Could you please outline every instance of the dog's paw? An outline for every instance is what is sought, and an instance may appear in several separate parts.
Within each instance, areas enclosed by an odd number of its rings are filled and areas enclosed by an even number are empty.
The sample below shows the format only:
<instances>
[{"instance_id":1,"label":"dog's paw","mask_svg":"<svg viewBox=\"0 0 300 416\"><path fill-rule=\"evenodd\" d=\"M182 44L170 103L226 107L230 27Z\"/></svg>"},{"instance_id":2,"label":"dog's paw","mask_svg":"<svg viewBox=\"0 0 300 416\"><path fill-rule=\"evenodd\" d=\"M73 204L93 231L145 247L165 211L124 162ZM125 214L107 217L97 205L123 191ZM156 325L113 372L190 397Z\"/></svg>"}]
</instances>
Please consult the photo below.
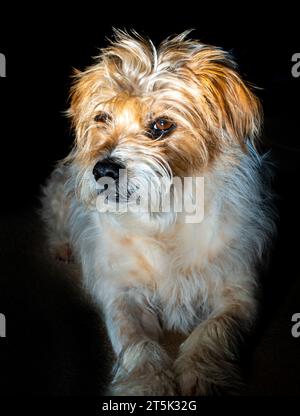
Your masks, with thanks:
<instances>
[{"instance_id":1,"label":"dog's paw","mask_svg":"<svg viewBox=\"0 0 300 416\"><path fill-rule=\"evenodd\" d=\"M155 396L176 395L176 386L174 378L174 374L171 368L171 362L165 351L156 343L152 341L146 340L130 346L123 351L116 366L114 378L109 393L112 395L123 395L128 396L132 395L143 396Z\"/></svg>"},{"instance_id":2,"label":"dog's paw","mask_svg":"<svg viewBox=\"0 0 300 416\"><path fill-rule=\"evenodd\" d=\"M145 373L142 368L139 374L133 373L117 380L113 382L110 388L110 395L127 396L171 396L176 394L176 387L173 374L170 370L158 370Z\"/></svg>"},{"instance_id":3,"label":"dog's paw","mask_svg":"<svg viewBox=\"0 0 300 416\"><path fill-rule=\"evenodd\" d=\"M74 263L74 259L73 254L71 247L68 243L62 243L53 247L52 250L51 250L55 259L62 262L67 263Z\"/></svg>"},{"instance_id":4,"label":"dog's paw","mask_svg":"<svg viewBox=\"0 0 300 416\"><path fill-rule=\"evenodd\" d=\"M180 390L180 395L195 396L228 395L234 395L238 393L242 386L241 379L237 369L232 363L221 361L218 364L206 356L207 360L202 356L197 354L192 356L184 354L177 358L174 364L174 370L176 382Z\"/></svg>"},{"instance_id":5,"label":"dog's paw","mask_svg":"<svg viewBox=\"0 0 300 416\"><path fill-rule=\"evenodd\" d=\"M190 364L184 362L183 360L179 359L174 363L176 378L176 382L179 388L181 395L186 396L204 396L211 395L211 391L212 387L210 382L204 377L201 374L197 369L197 366Z\"/></svg>"}]
</instances>

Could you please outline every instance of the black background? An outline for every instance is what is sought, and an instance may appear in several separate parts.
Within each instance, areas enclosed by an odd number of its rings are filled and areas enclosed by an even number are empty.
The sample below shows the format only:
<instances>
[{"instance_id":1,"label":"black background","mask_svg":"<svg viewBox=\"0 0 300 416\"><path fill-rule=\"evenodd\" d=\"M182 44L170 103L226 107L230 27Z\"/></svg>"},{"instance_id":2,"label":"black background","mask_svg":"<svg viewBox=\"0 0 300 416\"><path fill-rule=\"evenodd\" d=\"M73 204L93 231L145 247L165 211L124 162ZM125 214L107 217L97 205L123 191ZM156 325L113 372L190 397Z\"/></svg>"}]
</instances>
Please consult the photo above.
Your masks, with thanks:
<instances>
[{"instance_id":1,"label":"black background","mask_svg":"<svg viewBox=\"0 0 300 416\"><path fill-rule=\"evenodd\" d=\"M66 326L74 325L74 319L65 316L75 310L83 328L90 323L90 313L86 305L81 313L81 303L72 303L73 295L65 295L65 289L57 282L48 288L48 281L43 267L33 266L29 247L32 241L31 212L39 206L38 198L40 186L50 172L56 160L65 156L71 147L73 137L67 120L62 114L67 108L72 67L82 69L91 63L99 48L107 44L105 37L112 37L112 27L131 29L148 36L157 44L167 36L193 28L192 37L230 50L238 62L243 76L258 87L256 93L262 99L265 115L264 143L266 148L270 148L276 168L275 188L279 213L278 238L275 242L271 264L263 279L264 292L261 322L252 343L254 352L252 378L248 394L300 394L300 339L291 338L291 315L300 311L300 274L298 265L299 247L299 173L300 155L299 130L300 78L293 78L291 73L293 53L300 53L300 39L298 25L293 18L293 10L287 15L280 9L275 17L270 12L262 17L261 10L244 3L242 9L227 14L216 6L207 13L198 3L164 8L147 3L140 6L140 16L135 15L139 6L127 5L123 12L118 5L110 6L88 4L84 5L53 9L26 6L22 11L18 5L1 14L0 39L0 52L7 56L7 78L0 78L0 134L1 142L0 185L0 205L2 232L0 290L0 312L9 313L16 327L28 317L27 323L35 322L29 332L40 349L44 348L50 336L41 330L46 326L43 320L36 323L36 315L40 312L42 300L32 303L31 289L47 299L52 290L60 303L66 305L61 312ZM49 355L60 348L56 345L46 350L45 357L38 357L41 368L37 369L36 358L38 354L32 352L32 340L22 333L20 347L13 344L14 354L8 337L5 342L0 339L0 347L5 347L6 358L14 370L2 373L2 380L7 390L28 393L34 389L43 394L74 394L80 392L78 385L82 370L76 360L85 354L86 343L80 338L78 348L73 351L78 370L69 388L55 387L46 379L52 368L48 364L43 387L38 391L40 372ZM58 366L71 349L70 337L62 327L60 332L63 354L55 352ZM14 382L21 370L26 373L33 362L33 374L23 374L28 383L27 387ZM50 314L57 313L57 306L49 303ZM101 351L95 351L91 354L106 354ZM97 359L88 364L93 367ZM90 337L95 336L92 327ZM95 373L90 384L97 378ZM11 383L4 383L7 377Z\"/></svg>"}]
</instances>

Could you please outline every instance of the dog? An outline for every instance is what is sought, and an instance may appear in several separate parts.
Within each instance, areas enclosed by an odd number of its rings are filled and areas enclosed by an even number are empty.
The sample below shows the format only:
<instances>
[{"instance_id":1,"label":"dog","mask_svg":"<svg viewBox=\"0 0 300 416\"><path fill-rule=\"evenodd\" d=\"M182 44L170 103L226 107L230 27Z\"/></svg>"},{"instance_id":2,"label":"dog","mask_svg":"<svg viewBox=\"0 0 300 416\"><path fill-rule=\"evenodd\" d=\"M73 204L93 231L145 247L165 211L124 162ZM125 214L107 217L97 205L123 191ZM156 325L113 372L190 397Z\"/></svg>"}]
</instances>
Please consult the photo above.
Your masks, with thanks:
<instances>
[{"instance_id":1,"label":"dog","mask_svg":"<svg viewBox=\"0 0 300 416\"><path fill-rule=\"evenodd\" d=\"M76 136L74 146L69 155L57 165L43 190L42 211L51 252L57 257L67 260L72 256L81 265L83 285L92 295L103 314L108 333L116 358L108 394L117 395L195 395L230 394L238 389L241 381L238 356L241 337L251 330L257 316L258 270L274 234L274 224L269 193L267 160L256 150L261 131L262 111L259 101L237 72L237 66L230 54L222 49L191 39L188 32L168 38L157 49L150 40L136 34L116 30L114 37L89 69L75 72L69 114ZM169 195L171 202L182 202L183 197L190 203L181 210L170 204L170 210L133 209L131 198L137 191L140 199L151 193L159 208ZM172 360L159 341L165 330L180 332L187 339L180 345L177 357ZM200 215L190 215L190 205L201 206ZM190 178L192 182L178 186L178 179ZM200 187L199 198L194 197Z\"/></svg>"}]
</instances>

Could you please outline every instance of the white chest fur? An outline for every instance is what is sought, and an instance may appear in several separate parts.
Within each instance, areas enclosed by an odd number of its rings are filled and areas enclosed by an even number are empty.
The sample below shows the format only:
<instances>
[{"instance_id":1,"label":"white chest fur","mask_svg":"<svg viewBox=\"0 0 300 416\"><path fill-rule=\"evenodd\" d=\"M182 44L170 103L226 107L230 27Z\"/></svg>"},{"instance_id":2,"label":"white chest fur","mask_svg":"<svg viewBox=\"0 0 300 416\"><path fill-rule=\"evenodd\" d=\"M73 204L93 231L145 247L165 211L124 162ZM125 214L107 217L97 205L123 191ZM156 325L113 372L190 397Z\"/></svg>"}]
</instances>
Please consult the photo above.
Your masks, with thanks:
<instances>
[{"instance_id":1,"label":"white chest fur","mask_svg":"<svg viewBox=\"0 0 300 416\"><path fill-rule=\"evenodd\" d=\"M220 222L215 209L206 215L204 220L198 224L186 224L180 221L180 216L176 223L163 232L145 230L127 223L128 219L124 216L121 221L102 214L95 213L89 218L88 237L82 236L80 245L81 259L83 263L83 273L86 284L100 302L105 304L110 299L114 298L121 290L137 290L146 297L151 305L159 314L166 327L180 330L187 331L200 319L209 313L210 304L209 300L214 290L215 286L220 284L220 277L213 274L212 266L213 262L231 237L225 223Z\"/></svg>"}]
</instances>

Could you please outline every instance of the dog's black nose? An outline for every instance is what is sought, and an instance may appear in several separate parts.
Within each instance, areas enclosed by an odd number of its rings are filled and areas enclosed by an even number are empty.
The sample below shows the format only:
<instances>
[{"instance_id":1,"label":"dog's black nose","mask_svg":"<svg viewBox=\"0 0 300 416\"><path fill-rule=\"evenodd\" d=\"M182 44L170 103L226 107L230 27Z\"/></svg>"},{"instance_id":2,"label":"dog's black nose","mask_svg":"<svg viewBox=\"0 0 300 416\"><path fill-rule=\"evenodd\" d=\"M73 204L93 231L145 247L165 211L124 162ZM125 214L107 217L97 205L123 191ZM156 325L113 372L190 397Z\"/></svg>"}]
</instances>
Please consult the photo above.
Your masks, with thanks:
<instances>
[{"instance_id":1,"label":"dog's black nose","mask_svg":"<svg viewBox=\"0 0 300 416\"><path fill-rule=\"evenodd\" d=\"M96 181L102 177L110 177L114 179L114 180L118 180L119 176L119 170L124 168L125 167L118 162L117 162L111 159L104 159L104 160L97 162L93 169L93 174Z\"/></svg>"}]
</instances>

